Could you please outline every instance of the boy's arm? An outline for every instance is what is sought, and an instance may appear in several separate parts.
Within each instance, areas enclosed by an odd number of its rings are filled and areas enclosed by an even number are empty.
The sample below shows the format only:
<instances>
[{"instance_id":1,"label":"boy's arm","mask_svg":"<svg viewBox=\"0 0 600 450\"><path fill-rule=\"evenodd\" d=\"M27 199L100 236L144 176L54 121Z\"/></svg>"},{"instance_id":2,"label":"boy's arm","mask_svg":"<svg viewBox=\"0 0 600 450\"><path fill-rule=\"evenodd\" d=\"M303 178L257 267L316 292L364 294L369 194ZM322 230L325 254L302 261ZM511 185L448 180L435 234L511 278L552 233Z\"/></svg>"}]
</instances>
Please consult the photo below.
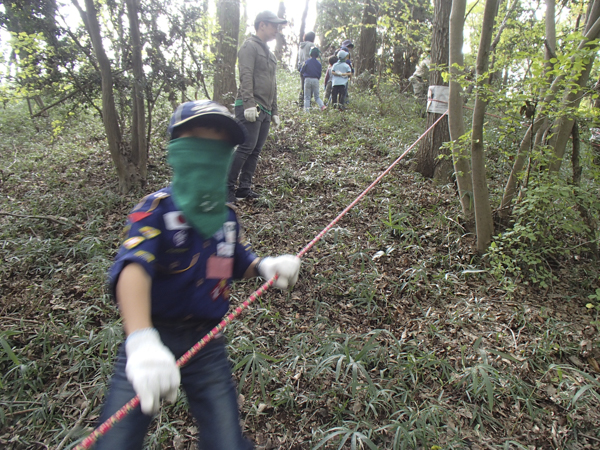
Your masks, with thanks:
<instances>
[{"instance_id":1,"label":"boy's arm","mask_svg":"<svg viewBox=\"0 0 600 450\"><path fill-rule=\"evenodd\" d=\"M240 84L240 90L243 102L243 106L245 110L256 107L256 103L254 97L253 87L254 85L254 68L256 57L256 50L253 45L245 42L238 53L238 64Z\"/></svg>"},{"instance_id":2,"label":"boy's arm","mask_svg":"<svg viewBox=\"0 0 600 450\"><path fill-rule=\"evenodd\" d=\"M152 415L157 413L160 405L160 399L165 398L169 401L175 401L180 381L180 373L173 354L162 342L158 331L153 328L151 317L151 278L141 264L131 263L122 269L116 287L117 301L123 321L125 331L128 336L125 345L127 359L126 368L126 374L140 400L140 404L143 414Z\"/></svg>"},{"instance_id":3,"label":"boy's arm","mask_svg":"<svg viewBox=\"0 0 600 450\"><path fill-rule=\"evenodd\" d=\"M351 77L351 73L340 73L333 71L332 72L333 74L337 76L344 77Z\"/></svg>"},{"instance_id":4,"label":"boy's arm","mask_svg":"<svg viewBox=\"0 0 600 450\"><path fill-rule=\"evenodd\" d=\"M246 270L243 276L244 280L245 279L253 278L259 276L258 271L257 273L256 267L258 263L260 260L260 258L256 258L250 265Z\"/></svg>"},{"instance_id":5,"label":"boy's arm","mask_svg":"<svg viewBox=\"0 0 600 450\"><path fill-rule=\"evenodd\" d=\"M151 313L151 279L147 272L140 264L130 263L122 270L117 283L116 288L117 301L122 319L126 335L129 335L135 331L147 328L152 328Z\"/></svg>"}]
</instances>

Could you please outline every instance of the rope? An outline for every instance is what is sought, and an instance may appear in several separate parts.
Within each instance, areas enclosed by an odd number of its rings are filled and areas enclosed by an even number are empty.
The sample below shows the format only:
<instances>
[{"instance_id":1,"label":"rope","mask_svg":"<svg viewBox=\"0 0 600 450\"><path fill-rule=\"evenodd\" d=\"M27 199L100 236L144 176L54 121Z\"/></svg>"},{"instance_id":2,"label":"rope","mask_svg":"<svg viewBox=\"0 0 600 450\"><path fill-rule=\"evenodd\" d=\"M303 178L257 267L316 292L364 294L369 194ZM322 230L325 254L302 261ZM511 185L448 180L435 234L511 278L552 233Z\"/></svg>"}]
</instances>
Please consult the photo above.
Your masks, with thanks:
<instances>
[{"instance_id":1,"label":"rope","mask_svg":"<svg viewBox=\"0 0 600 450\"><path fill-rule=\"evenodd\" d=\"M274 283L279 278L277 274L266 282L245 301L232 312L229 314L176 362L178 367L182 367L205 346L211 340L228 325L234 320L258 298L262 296ZM407 149L383 172L350 204L328 225L308 244L295 256L301 258L355 205L386 175L406 156L411 149L428 134L447 113L446 111ZM79 444L75 448L75 450L85 450L89 449L95 444L98 439L108 431L118 422L139 405L139 396L136 395L120 409L99 426L87 437Z\"/></svg>"}]
</instances>

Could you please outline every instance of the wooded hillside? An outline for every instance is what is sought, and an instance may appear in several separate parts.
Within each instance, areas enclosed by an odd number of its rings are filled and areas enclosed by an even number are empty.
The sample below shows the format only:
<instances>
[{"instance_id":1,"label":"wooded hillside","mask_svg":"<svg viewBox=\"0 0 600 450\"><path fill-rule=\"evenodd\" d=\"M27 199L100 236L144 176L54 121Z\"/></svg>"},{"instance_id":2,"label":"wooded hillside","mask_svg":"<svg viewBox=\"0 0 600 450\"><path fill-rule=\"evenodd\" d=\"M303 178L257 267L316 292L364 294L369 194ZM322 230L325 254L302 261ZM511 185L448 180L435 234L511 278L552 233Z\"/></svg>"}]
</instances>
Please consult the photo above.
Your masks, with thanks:
<instances>
[{"instance_id":1,"label":"wooded hillside","mask_svg":"<svg viewBox=\"0 0 600 450\"><path fill-rule=\"evenodd\" d=\"M419 144L303 258L299 282L290 293L270 290L227 328L228 349L237 382L243 427L258 449L592 449L600 447L600 281L598 259L600 167L596 48L600 31L600 1L529 2L524 0L452 1L450 10L441 1L349 2L319 0L316 31L324 65L343 39L353 39L356 76L350 84L348 109L304 112L298 106L299 76L295 68L296 29L292 25L278 37L278 86L281 127L271 130L254 178L261 199L240 201L237 208L248 240L259 255L297 253L439 119L438 127ZM125 217L142 196L168 185L171 174L166 161L166 126L174 107L182 101L215 97L229 105L236 82L234 51L250 32L244 10L236 1L168 3L157 0L73 3L74 11L52 0L14 0L0 5L2 29L12 37L2 65L0 120L0 446L10 449L72 449L95 428L122 333L118 312L106 288L106 274L120 244ZM174 405L164 405L149 431L147 448L195 449L195 427L182 392ZM414 96L408 80L426 48L431 50L429 85L449 86L449 115L427 112L425 101ZM235 283L230 301L235 308L263 283L257 279Z\"/></svg>"}]
</instances>

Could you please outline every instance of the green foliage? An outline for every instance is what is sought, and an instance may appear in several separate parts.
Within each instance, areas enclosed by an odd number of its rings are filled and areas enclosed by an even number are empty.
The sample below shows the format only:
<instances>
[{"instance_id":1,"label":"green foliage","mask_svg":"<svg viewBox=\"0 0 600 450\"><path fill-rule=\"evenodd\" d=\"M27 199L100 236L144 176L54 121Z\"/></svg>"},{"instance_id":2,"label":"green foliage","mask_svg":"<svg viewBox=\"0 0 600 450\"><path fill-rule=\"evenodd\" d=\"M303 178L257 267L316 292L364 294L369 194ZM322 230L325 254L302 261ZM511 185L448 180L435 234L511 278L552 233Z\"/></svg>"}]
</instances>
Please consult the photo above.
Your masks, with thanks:
<instances>
[{"instance_id":1,"label":"green foliage","mask_svg":"<svg viewBox=\"0 0 600 450\"><path fill-rule=\"evenodd\" d=\"M589 213L596 217L600 211L600 203L594 193L563 183L540 178L534 185L528 189L522 201L515 206L514 215L515 221L509 229L499 234L491 244L487 255L491 268L491 274L501 282L510 284L522 281L531 282L542 287L547 287L557 278L553 273L553 268L572 257L593 249L589 245L598 243L589 241L590 230L582 218L577 205L585 205Z\"/></svg>"}]
</instances>

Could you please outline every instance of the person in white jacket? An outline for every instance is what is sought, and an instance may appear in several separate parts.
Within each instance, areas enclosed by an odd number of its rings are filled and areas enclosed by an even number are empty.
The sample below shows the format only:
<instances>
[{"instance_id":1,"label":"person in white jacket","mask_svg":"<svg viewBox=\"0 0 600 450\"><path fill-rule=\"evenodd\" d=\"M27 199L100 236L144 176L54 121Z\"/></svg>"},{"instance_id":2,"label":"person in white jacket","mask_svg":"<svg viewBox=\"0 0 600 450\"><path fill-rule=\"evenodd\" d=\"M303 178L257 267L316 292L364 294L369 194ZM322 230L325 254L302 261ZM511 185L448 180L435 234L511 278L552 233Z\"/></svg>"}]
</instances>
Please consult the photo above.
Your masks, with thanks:
<instances>
[{"instance_id":1,"label":"person in white jacket","mask_svg":"<svg viewBox=\"0 0 600 450\"><path fill-rule=\"evenodd\" d=\"M426 50L420 62L418 63L414 73L408 80L412 83L413 91L414 95L421 99L425 99L427 95L430 60L429 50Z\"/></svg>"}]
</instances>

